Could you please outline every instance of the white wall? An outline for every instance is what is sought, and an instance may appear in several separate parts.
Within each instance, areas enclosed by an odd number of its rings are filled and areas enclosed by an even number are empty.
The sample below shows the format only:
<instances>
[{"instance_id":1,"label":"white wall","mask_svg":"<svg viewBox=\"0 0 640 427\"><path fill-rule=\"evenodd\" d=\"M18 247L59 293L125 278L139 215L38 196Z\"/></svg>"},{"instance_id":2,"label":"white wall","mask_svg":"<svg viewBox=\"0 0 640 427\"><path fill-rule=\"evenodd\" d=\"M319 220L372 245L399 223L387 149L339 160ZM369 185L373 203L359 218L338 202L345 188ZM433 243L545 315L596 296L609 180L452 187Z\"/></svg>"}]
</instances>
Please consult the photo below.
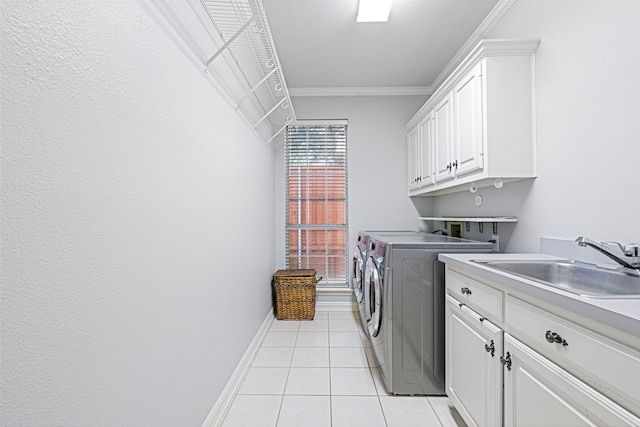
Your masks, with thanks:
<instances>
[{"instance_id":1,"label":"white wall","mask_svg":"<svg viewBox=\"0 0 640 427\"><path fill-rule=\"evenodd\" d=\"M467 192L436 197L433 213L441 215L515 215L521 220L515 228L505 227L507 240L501 235L501 248L513 252L538 250L540 237L546 236L576 239L580 234L601 240L640 241L640 228L638 221L640 210L640 28L640 1L526 1L518 0L489 33L486 38L541 38L536 55L536 102L538 178L532 181L507 184L500 191L492 188L479 190L485 200L481 208L474 207L474 194Z\"/></svg>"},{"instance_id":2,"label":"white wall","mask_svg":"<svg viewBox=\"0 0 640 427\"><path fill-rule=\"evenodd\" d=\"M364 97L294 97L293 102L298 119L348 119L348 172L349 248L352 249L359 230L404 229L417 229L424 226L419 220L416 208L407 194L407 158L404 126L426 100L423 96ZM278 267L283 268L285 261L285 243L284 154L280 142L276 156L276 258ZM417 201L421 204L429 201Z\"/></svg>"},{"instance_id":3,"label":"white wall","mask_svg":"<svg viewBox=\"0 0 640 427\"><path fill-rule=\"evenodd\" d=\"M236 114L203 73L162 28L148 3L131 1L2 1L2 58L2 190L1 425L155 425L201 425L271 307L270 277L274 270L274 154Z\"/></svg>"}]
</instances>

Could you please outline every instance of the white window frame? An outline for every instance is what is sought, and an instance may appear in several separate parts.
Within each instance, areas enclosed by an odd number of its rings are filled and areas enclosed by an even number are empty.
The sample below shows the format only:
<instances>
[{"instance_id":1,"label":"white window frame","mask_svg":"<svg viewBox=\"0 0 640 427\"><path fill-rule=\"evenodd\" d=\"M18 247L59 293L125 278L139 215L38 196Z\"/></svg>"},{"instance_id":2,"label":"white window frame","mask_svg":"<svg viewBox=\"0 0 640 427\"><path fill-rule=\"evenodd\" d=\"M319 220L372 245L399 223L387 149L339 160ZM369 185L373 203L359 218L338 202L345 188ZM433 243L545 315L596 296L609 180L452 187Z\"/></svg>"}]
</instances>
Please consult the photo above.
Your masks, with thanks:
<instances>
[{"instance_id":1,"label":"white window frame","mask_svg":"<svg viewBox=\"0 0 640 427\"><path fill-rule=\"evenodd\" d=\"M303 245L298 244L298 262L294 265L290 265L290 249L289 234L291 230L298 230L298 242L302 242L302 232L314 230L342 230L344 234L344 242L341 256L344 260L344 268L343 277L326 277L326 273L329 269L330 258L336 257L330 256L328 246L329 240L325 237L325 252L324 257L325 271L317 271L317 274L324 277L318 286L326 288L337 287L349 288L349 267L348 244L349 235L348 222L348 122L344 120L319 121L313 120L299 121L296 126L286 127L284 139L285 167L285 250L286 268L307 268L306 262L311 256L305 255ZM307 224L300 217L296 224L289 224L289 212L290 196L289 192L290 172L290 133L295 129L315 127L332 127L331 126L344 127L344 159L344 224L329 224L325 223L317 224ZM325 198L326 210L325 221L328 217L329 199ZM328 187L325 187L325 197L328 195ZM298 205L298 215L303 211ZM341 145L342 141L336 141L336 145ZM302 196L297 203L303 203ZM325 185L330 186L328 179ZM307 194L307 202L310 196Z\"/></svg>"}]
</instances>

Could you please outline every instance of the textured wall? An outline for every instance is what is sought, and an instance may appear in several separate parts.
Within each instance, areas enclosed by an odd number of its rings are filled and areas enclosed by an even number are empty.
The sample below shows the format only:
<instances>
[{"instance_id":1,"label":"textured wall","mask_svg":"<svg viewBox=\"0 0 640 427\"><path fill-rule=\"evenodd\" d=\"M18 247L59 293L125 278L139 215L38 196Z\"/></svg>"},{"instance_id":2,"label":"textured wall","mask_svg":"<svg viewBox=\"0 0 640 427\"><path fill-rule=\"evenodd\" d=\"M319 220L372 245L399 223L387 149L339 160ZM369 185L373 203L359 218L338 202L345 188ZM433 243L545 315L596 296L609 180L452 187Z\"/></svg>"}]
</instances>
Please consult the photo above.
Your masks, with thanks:
<instances>
[{"instance_id":1,"label":"textured wall","mask_svg":"<svg viewBox=\"0 0 640 427\"><path fill-rule=\"evenodd\" d=\"M2 0L1 44L2 50L2 171L1 406L0 425L94 425L201 425L272 305L268 280L274 269L274 183L273 153L240 119L203 73L165 31L147 3L130 1L64 1Z\"/></svg>"},{"instance_id":2,"label":"textured wall","mask_svg":"<svg viewBox=\"0 0 640 427\"><path fill-rule=\"evenodd\" d=\"M516 215L520 220L519 225L501 227L511 234L508 244L501 238L501 247L513 252L538 251L540 237L574 238L584 235L601 240L640 241L638 218L640 210L640 139L640 5L638 1L532 1L518 0L489 33L488 38L541 38L536 55L536 105L538 178L532 181L507 184L500 190L491 188L478 191L485 197L482 208L475 207L473 194L467 192L437 197L434 213L446 215Z\"/></svg>"}]
</instances>

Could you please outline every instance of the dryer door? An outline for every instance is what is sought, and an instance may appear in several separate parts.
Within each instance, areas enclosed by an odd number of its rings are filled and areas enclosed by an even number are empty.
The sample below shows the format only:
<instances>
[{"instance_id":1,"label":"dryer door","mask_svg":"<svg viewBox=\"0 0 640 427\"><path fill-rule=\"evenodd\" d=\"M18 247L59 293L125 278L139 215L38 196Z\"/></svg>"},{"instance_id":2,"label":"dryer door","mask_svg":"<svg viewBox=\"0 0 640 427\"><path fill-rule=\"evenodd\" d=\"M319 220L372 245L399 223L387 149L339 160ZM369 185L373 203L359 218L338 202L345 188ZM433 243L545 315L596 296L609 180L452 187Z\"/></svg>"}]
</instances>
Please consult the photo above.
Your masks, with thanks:
<instances>
[{"instance_id":1,"label":"dryer door","mask_svg":"<svg viewBox=\"0 0 640 427\"><path fill-rule=\"evenodd\" d=\"M380 327L382 320L382 294L383 296L382 282L375 262L372 256L368 258L367 266L368 279L366 283L368 288L366 305L368 310L368 329L371 337L377 337L380 331Z\"/></svg>"},{"instance_id":2,"label":"dryer door","mask_svg":"<svg viewBox=\"0 0 640 427\"><path fill-rule=\"evenodd\" d=\"M353 268L352 285L357 302L360 303L363 301L364 297L363 285L364 281L363 279L364 273L364 261L360 249L358 245L356 245L353 257Z\"/></svg>"}]
</instances>

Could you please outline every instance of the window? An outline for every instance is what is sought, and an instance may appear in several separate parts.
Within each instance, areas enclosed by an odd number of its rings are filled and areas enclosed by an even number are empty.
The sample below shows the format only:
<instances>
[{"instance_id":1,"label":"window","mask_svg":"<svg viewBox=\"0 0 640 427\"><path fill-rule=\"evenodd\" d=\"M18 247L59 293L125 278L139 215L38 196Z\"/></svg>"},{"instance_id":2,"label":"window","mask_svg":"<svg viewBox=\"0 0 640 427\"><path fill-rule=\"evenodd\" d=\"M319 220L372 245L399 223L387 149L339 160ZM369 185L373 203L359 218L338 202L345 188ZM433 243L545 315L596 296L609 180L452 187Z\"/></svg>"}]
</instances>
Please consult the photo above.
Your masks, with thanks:
<instances>
[{"instance_id":1,"label":"window","mask_svg":"<svg viewBox=\"0 0 640 427\"><path fill-rule=\"evenodd\" d=\"M348 286L348 267L347 244L348 235L347 214L347 122L324 122L320 125L301 121L297 127L290 126L285 130L286 198L286 250L287 268L315 269L317 275L324 277L319 285Z\"/></svg>"}]
</instances>

